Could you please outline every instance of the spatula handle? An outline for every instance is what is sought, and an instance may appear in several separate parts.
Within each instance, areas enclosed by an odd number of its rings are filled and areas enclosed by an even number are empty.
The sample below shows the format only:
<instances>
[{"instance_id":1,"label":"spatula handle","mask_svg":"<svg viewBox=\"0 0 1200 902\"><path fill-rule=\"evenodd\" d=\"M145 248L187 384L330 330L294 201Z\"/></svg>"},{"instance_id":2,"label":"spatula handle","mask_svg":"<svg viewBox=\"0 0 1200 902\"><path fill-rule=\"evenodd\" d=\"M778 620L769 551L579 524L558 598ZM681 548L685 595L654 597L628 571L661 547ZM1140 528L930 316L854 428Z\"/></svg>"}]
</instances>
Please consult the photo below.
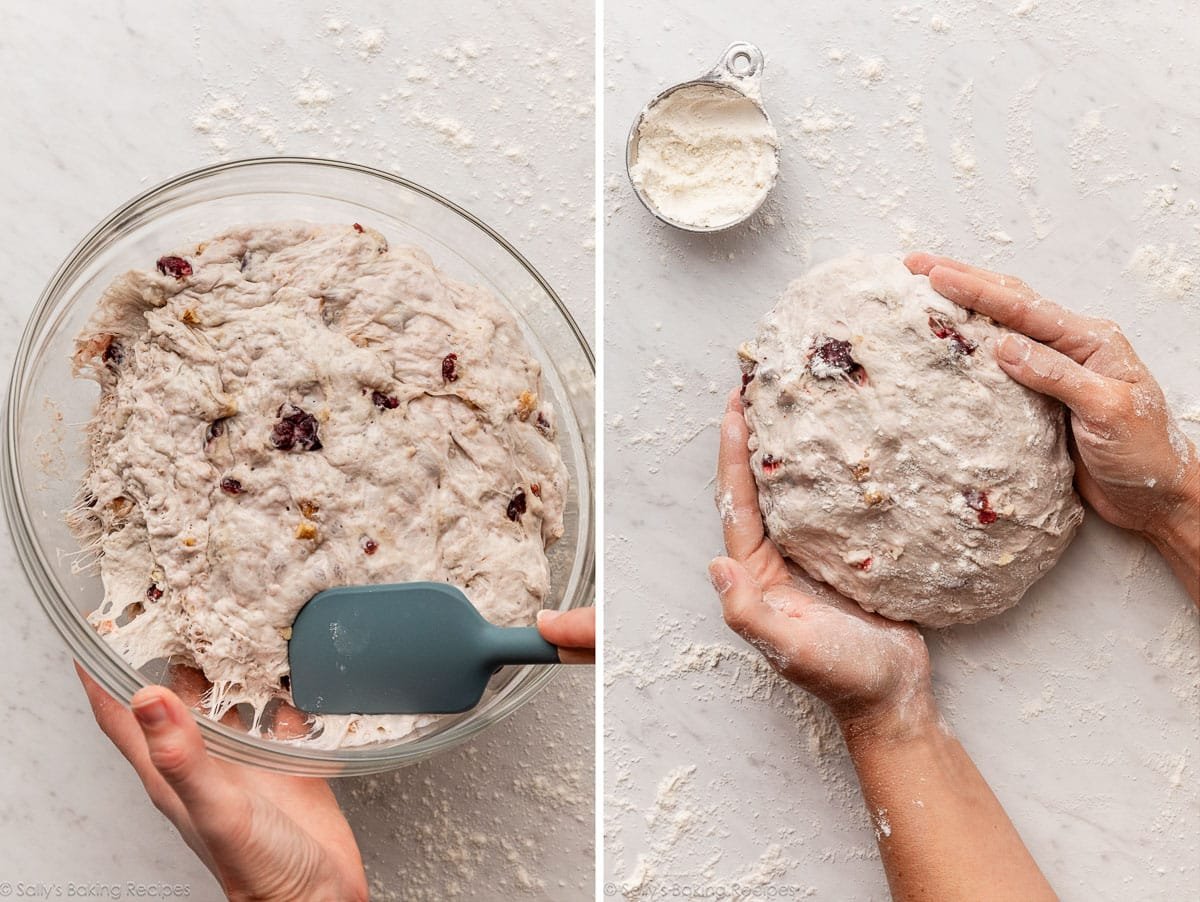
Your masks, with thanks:
<instances>
[{"instance_id":1,"label":"spatula handle","mask_svg":"<svg viewBox=\"0 0 1200 902\"><path fill-rule=\"evenodd\" d=\"M535 664L559 662L557 647L542 638L536 627L493 627L488 633L488 654L493 664Z\"/></svg>"}]
</instances>

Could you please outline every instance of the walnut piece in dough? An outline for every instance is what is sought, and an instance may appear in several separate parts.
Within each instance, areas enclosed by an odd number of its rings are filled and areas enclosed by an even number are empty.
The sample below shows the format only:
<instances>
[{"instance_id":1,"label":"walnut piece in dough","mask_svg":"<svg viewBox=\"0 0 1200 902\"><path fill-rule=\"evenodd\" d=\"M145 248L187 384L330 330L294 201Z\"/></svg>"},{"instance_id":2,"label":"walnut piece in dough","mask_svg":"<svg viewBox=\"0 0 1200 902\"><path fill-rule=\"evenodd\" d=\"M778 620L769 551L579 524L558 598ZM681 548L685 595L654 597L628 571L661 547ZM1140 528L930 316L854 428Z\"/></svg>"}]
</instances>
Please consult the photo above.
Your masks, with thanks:
<instances>
[{"instance_id":1,"label":"walnut piece in dough","mask_svg":"<svg viewBox=\"0 0 1200 902\"><path fill-rule=\"evenodd\" d=\"M1060 558L1082 520L1082 506L1072 486L1073 468L1066 442L1062 404L1024 388L1005 374L994 360L994 345L1008 330L941 297L892 256L855 256L827 262L793 283L761 324L757 338L740 348L753 469L767 532L784 554L870 611L934 627L980 620L1010 608Z\"/></svg>"}]
</instances>

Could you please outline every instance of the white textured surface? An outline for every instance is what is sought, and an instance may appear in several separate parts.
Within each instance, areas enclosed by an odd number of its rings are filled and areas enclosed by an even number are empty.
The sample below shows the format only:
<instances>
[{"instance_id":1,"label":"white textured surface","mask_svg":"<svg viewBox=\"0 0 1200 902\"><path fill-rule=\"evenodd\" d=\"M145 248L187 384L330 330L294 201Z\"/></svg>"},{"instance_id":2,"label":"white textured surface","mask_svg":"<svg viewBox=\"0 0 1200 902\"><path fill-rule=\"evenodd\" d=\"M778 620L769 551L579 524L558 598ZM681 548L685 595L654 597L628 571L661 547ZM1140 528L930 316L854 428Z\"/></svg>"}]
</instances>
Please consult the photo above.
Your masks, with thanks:
<instances>
[{"instance_id":1,"label":"white textured surface","mask_svg":"<svg viewBox=\"0 0 1200 902\"><path fill-rule=\"evenodd\" d=\"M813 264L856 248L877 253L929 248L1018 273L1053 298L1121 321L1195 437L1200 414L1194 351L1200 324L1200 156L1196 152L1200 41L1188 3L1025 0L896 4L695 2L607 6L605 90L607 437L606 880L654 891L737 883L782 897L862 902L887 898L872 831L834 726L803 694L788 688L723 625L704 565L722 547L712 493L719 416L728 390L739 379L734 350L792 279ZM1064 900L1191 899L1200 880L1200 663L1196 611L1151 548L1089 516L1063 561L1016 609L980 625L929 634L943 709ZM637 204L623 172L624 133L644 102L666 86L705 71L732 40L757 41L767 55L763 96L781 137L781 180L762 214L726 236L697 237L669 231Z\"/></svg>"},{"instance_id":2,"label":"white textured surface","mask_svg":"<svg viewBox=\"0 0 1200 902\"><path fill-rule=\"evenodd\" d=\"M7 377L21 328L44 282L76 241L116 204L180 171L220 159L280 153L332 156L392 169L467 207L508 237L556 287L587 334L592 334L592 157L593 105L591 12L540 0L444 6L410 4L392 14L378 4L301 3L251 6L232 2L90 4L71 1L9 8L0 35L0 117L6 132L0 153L8 177L0 190L5 215L0 226L0 361ZM395 774L338 783L380 898L590 898L592 883L592 671L564 673L539 699L466 747ZM133 773L95 727L63 647L32 600L6 533L0 543L0 570L8 614L0 639L0 697L10 725L0 740L0 756L9 763L0 784L0 882L191 883L191 899L216 899L215 884L142 793Z\"/></svg>"}]
</instances>

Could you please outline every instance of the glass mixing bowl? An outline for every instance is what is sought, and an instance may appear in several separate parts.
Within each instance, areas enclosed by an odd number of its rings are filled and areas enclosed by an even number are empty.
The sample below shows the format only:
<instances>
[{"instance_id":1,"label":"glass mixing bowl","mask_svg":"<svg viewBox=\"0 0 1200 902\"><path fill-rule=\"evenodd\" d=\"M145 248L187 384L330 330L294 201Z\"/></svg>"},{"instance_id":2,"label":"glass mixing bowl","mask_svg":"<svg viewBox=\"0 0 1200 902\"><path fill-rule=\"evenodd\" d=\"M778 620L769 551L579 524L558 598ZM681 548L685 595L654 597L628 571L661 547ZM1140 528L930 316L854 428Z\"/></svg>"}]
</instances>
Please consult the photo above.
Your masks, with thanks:
<instances>
[{"instance_id":1,"label":"glass mixing bowl","mask_svg":"<svg viewBox=\"0 0 1200 902\"><path fill-rule=\"evenodd\" d=\"M5 510L18 552L37 599L73 654L105 690L127 704L141 686L164 679L162 663L134 670L113 651L84 619L104 596L99 576L73 572L78 546L63 520L85 468L85 424L91 417L98 390L92 382L73 379L70 363L74 339L110 280L129 269L149 267L166 250L205 239L237 224L293 219L332 223L364 222L381 231L393 245L418 244L452 277L487 288L511 307L543 369L543 391L558 411L558 443L570 476L564 535L549 551L553 587L546 606L563 609L590 604L594 594L593 458L594 446L594 358L585 338L552 288L506 240L471 214L425 188L384 172L344 162L299 157L240 160L190 172L143 193L104 220L72 251L45 288L31 316L17 351L4 417L2 490ZM558 668L551 666L504 667L494 678L482 703L466 714L441 717L421 733L394 742L331 750L255 737L197 714L208 747L221 758L290 773L317 776L364 774L396 768L454 746L517 709L549 681Z\"/></svg>"}]
</instances>

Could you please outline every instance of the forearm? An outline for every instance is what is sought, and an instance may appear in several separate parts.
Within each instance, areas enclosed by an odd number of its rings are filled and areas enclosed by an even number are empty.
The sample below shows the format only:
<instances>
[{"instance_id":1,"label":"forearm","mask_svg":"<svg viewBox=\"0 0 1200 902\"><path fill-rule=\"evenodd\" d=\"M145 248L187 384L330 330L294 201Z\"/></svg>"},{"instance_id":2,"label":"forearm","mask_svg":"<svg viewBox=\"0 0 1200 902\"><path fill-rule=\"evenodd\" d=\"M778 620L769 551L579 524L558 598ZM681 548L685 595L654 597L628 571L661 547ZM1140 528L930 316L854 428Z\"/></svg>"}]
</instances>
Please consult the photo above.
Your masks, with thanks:
<instances>
[{"instance_id":1,"label":"forearm","mask_svg":"<svg viewBox=\"0 0 1200 902\"><path fill-rule=\"evenodd\" d=\"M1200 607L1200 466L1193 464L1190 475L1181 489L1181 497L1170 514L1154 524L1146 533L1147 538L1154 544L1182 583L1195 603Z\"/></svg>"},{"instance_id":2,"label":"forearm","mask_svg":"<svg viewBox=\"0 0 1200 902\"><path fill-rule=\"evenodd\" d=\"M941 724L931 699L920 719L898 724L894 722L851 723L842 728L861 783L863 796L875 827L881 856L894 902L921 900L971 900L975 902L1036 902L1057 898L991 790L958 741Z\"/></svg>"}]
</instances>

